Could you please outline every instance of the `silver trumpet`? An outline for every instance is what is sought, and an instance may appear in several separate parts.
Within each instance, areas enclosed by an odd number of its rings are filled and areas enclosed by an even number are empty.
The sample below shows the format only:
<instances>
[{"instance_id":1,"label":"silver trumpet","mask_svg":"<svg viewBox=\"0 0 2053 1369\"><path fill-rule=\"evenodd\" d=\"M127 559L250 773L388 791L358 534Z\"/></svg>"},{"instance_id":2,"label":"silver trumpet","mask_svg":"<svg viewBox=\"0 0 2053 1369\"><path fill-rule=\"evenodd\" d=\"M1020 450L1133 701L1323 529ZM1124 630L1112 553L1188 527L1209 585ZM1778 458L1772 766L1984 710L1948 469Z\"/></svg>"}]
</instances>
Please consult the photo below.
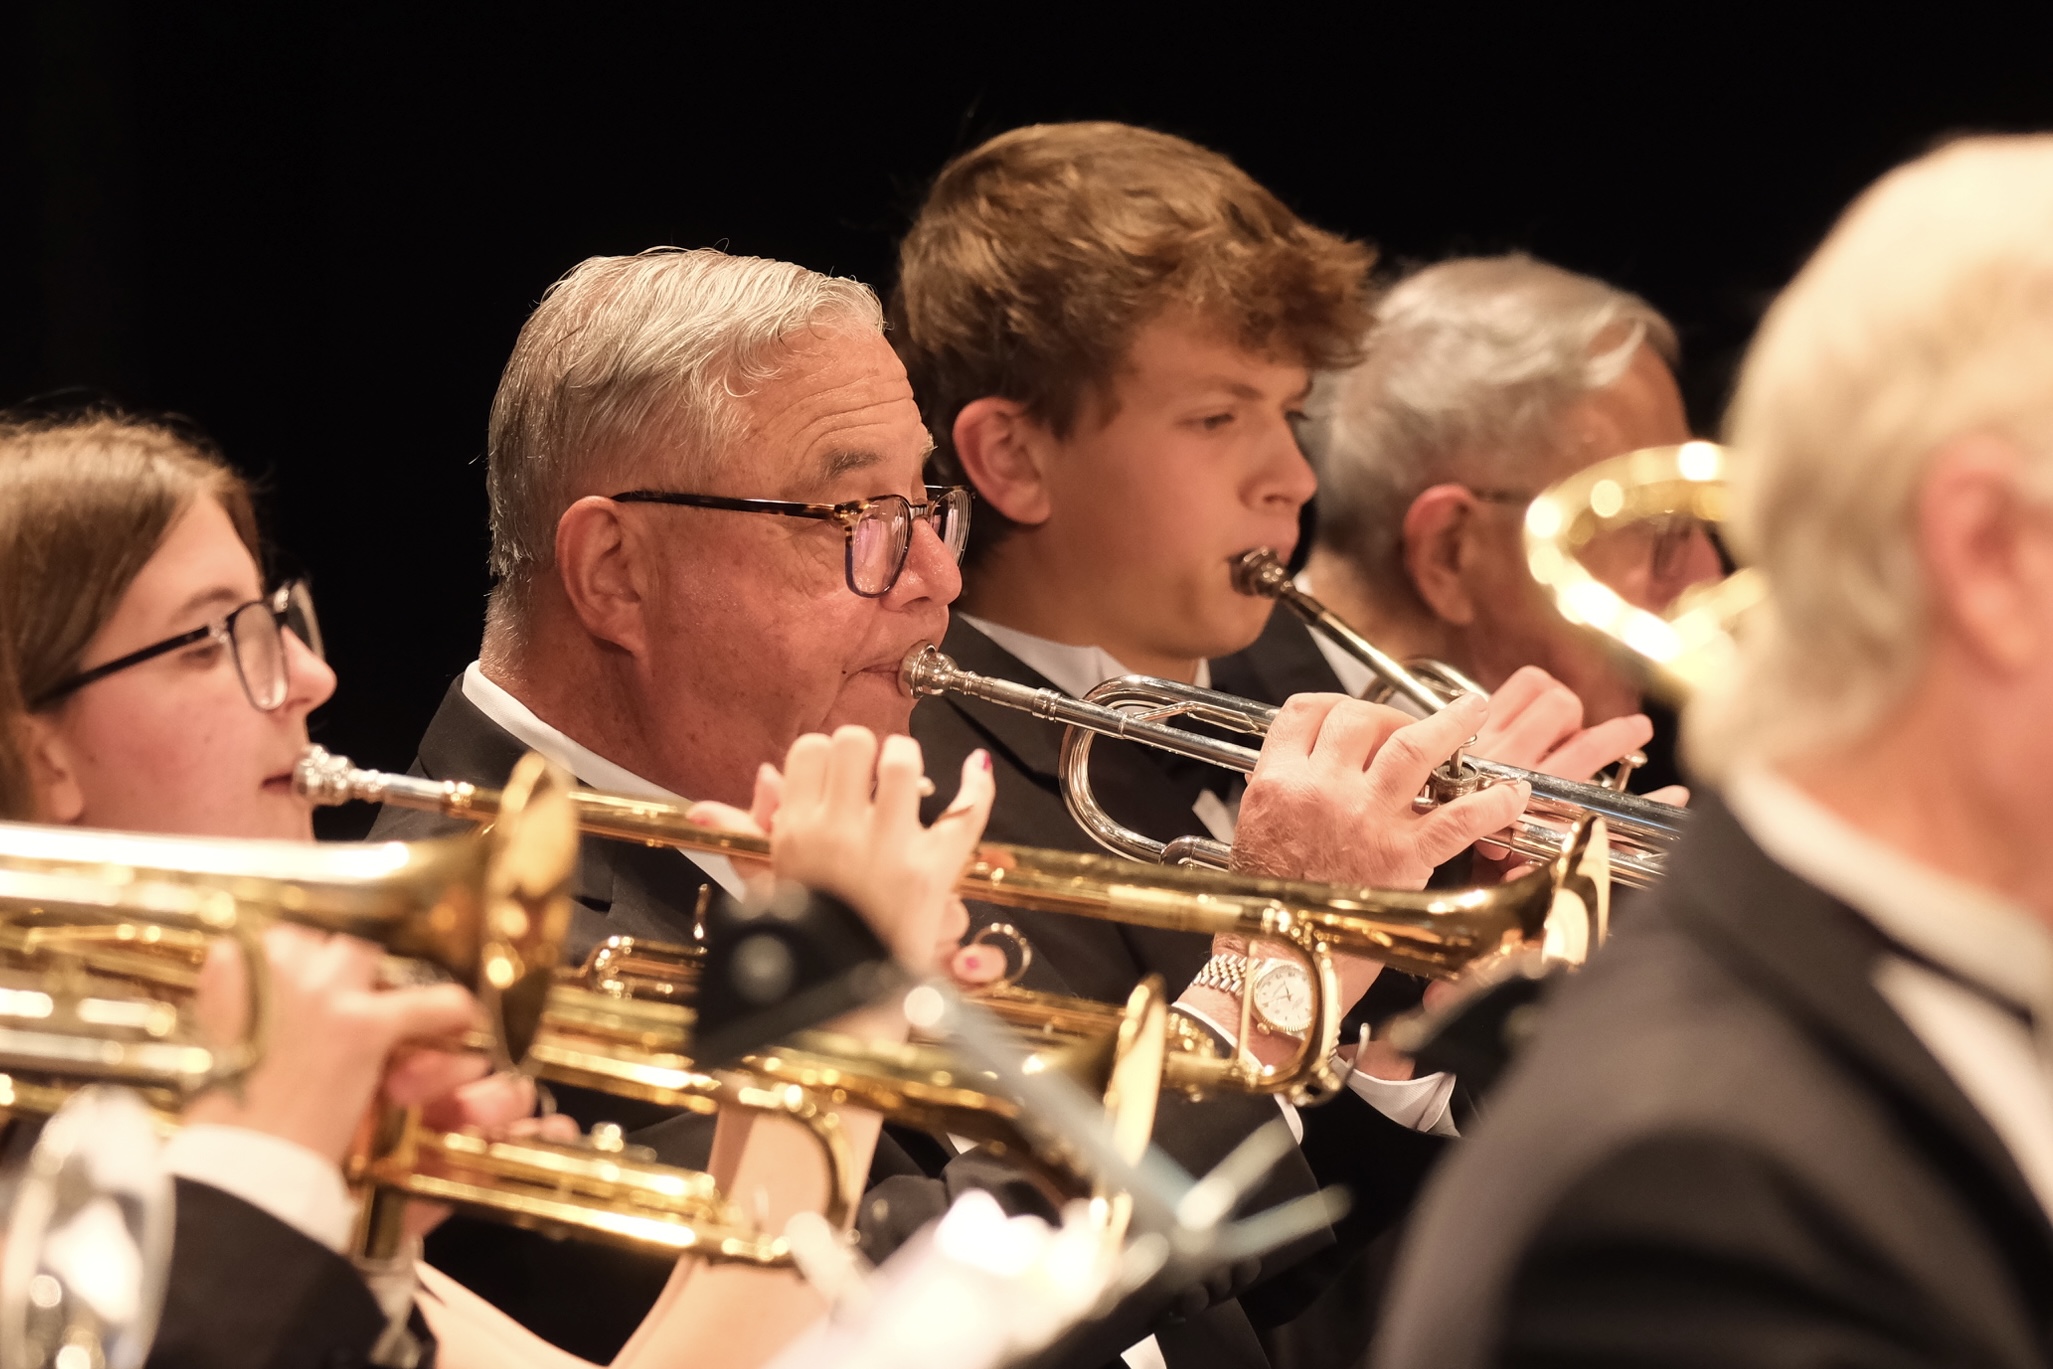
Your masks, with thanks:
<instances>
[{"instance_id":1,"label":"silver trumpet","mask_svg":"<svg viewBox=\"0 0 2053 1369\"><path fill-rule=\"evenodd\" d=\"M1098 736L1126 739L1244 774L1253 771L1260 750L1167 724L1164 719L1183 717L1205 725L1258 738L1265 737L1279 710L1245 698L1155 677L1128 675L1105 682L1082 698L965 671L931 643L909 652L901 667L901 686L914 698L955 693L1023 711L1066 727L1059 767L1067 807L1080 826L1107 850L1135 859L1228 869L1231 847L1210 838L1183 837L1164 843L1119 823L1098 803L1089 774L1090 749ZM1569 781L1457 752L1436 770L1414 804L1421 812L1492 784L1523 781L1533 789L1526 811L1498 841L1520 855L1547 862L1556 861L1570 845L1572 824L1586 816L1601 817L1612 833L1611 876L1637 888L1655 883L1664 872L1666 851L1680 833L1687 811L1595 784Z\"/></svg>"}]
</instances>

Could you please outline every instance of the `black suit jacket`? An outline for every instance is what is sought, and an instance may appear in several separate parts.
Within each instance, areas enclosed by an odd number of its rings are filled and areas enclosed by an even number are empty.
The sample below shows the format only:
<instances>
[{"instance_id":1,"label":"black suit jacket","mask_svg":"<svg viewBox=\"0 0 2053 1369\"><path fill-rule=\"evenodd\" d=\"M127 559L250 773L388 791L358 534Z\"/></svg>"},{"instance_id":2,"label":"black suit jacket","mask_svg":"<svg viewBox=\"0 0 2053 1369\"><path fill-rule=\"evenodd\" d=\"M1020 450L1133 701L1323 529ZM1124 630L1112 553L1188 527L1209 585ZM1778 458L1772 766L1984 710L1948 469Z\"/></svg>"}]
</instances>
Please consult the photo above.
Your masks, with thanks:
<instances>
[{"instance_id":1,"label":"black suit jacket","mask_svg":"<svg viewBox=\"0 0 2053 1369\"><path fill-rule=\"evenodd\" d=\"M385 1317L352 1263L254 1206L209 1185L178 1178L172 1263L157 1334L146 1362L148 1369L349 1369L364 1365L385 1328ZM416 1314L413 1328L426 1350L421 1369L432 1369L433 1343Z\"/></svg>"},{"instance_id":2,"label":"black suit jacket","mask_svg":"<svg viewBox=\"0 0 2053 1369\"><path fill-rule=\"evenodd\" d=\"M1873 963L1888 945L1869 921L1770 861L1715 799L1702 800L1664 887L1551 1006L1539 1036L1492 1099L1492 1110L1428 1191L1398 1274L1375 1361L1389 1369L1457 1369L1488 1364L2043 1365L2053 1361L2053 1228L1995 1133L1871 984Z\"/></svg>"},{"instance_id":3,"label":"black suit jacket","mask_svg":"<svg viewBox=\"0 0 2053 1369\"><path fill-rule=\"evenodd\" d=\"M670 1275L672 1260L599 1243L556 1239L478 1218L456 1216L443 1223L426 1241L426 1259L550 1342L599 1364L611 1360L646 1315ZM693 917L711 877L676 850L586 837L573 878L573 925L566 953L572 964L609 935L633 935L674 943L691 942ZM460 678L452 684L422 739L411 774L496 786L502 784L526 748L463 697ZM712 1119L581 1089L551 1086L557 1106L587 1129L602 1119L623 1125L633 1144L650 1146L662 1162L703 1170L710 1155ZM381 810L370 831L372 839L419 839L465 829L469 825L431 813L388 807Z\"/></svg>"},{"instance_id":4,"label":"black suit jacket","mask_svg":"<svg viewBox=\"0 0 2053 1369\"><path fill-rule=\"evenodd\" d=\"M455 1217L428 1237L427 1259L542 1337L601 1364L611 1359L651 1308L672 1268L668 1259L593 1243L556 1240L480 1219ZM679 852L586 837L572 885L576 907L571 952L579 956L609 934L634 934L675 942L691 940L691 920L708 877ZM926 1220L939 1215L962 1187L993 1189L1009 1209L1056 1214L1023 1177L977 1153L957 1158L935 1139L888 1126L875 1154L859 1226L865 1255L881 1261ZM525 749L463 696L460 679L452 684L421 742L413 773L498 786ZM558 1086L557 1104L587 1128L600 1119L628 1126L630 1142L653 1147L663 1162L703 1169L710 1149L711 1120ZM1176 1352L1176 1369L1221 1369L1259 1361L1219 1357L1215 1347L1253 1342L1245 1326L1218 1326L1218 1309L1163 1331L1164 1346L1194 1343L1200 1353ZM1097 1364L1149 1331L1159 1307L1133 1307L1080 1343L1065 1365ZM380 813L370 833L376 839L416 839L462 829L463 824L431 814L388 807ZM1202 1156L1253 1129L1244 1121L1224 1136L1206 1132L1192 1139ZM1308 1180L1279 1196L1310 1190Z\"/></svg>"}]
</instances>

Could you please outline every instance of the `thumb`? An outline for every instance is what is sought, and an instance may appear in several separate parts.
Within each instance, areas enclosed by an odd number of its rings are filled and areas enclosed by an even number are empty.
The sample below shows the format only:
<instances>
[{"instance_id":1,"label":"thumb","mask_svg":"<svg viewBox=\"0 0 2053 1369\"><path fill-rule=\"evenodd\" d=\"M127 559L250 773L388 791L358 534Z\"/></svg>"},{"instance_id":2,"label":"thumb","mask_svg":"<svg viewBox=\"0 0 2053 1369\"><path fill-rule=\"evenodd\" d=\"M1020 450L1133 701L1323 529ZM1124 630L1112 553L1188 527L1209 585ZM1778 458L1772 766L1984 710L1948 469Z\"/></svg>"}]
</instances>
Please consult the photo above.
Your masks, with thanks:
<instances>
[{"instance_id":1,"label":"thumb","mask_svg":"<svg viewBox=\"0 0 2053 1369\"><path fill-rule=\"evenodd\" d=\"M780 808L784 792L784 776L776 767L766 762L758 767L750 813L756 824L758 833L766 832L773 826L775 816Z\"/></svg>"},{"instance_id":2,"label":"thumb","mask_svg":"<svg viewBox=\"0 0 2053 1369\"><path fill-rule=\"evenodd\" d=\"M995 797L995 782L990 754L980 747L965 758L957 795L946 810L936 818L929 830L937 834L946 833L951 843L959 844L962 856L966 858L983 834Z\"/></svg>"},{"instance_id":3,"label":"thumb","mask_svg":"<svg viewBox=\"0 0 2053 1369\"><path fill-rule=\"evenodd\" d=\"M703 827L761 837L766 833L753 814L723 803L707 800L702 800L692 804L686 812L686 820Z\"/></svg>"}]
</instances>

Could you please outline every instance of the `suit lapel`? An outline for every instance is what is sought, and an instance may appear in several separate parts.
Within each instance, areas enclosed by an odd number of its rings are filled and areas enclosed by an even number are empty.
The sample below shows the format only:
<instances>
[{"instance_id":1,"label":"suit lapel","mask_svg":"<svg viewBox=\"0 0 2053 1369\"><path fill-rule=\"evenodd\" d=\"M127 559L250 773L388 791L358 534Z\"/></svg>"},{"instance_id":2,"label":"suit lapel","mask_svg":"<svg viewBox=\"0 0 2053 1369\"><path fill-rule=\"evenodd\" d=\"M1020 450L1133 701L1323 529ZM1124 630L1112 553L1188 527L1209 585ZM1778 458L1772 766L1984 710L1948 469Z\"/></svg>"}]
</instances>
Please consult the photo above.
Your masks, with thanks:
<instances>
[{"instance_id":1,"label":"suit lapel","mask_svg":"<svg viewBox=\"0 0 2053 1369\"><path fill-rule=\"evenodd\" d=\"M1707 793L1694 803L1689 835L1678 851L1663 890L1678 921L1734 971L1783 1005L1881 1091L1898 1101L1907 1128L1963 1161L1946 1167L1965 1181L1969 1167L1980 1173L1981 1207L2046 1276L2053 1276L2053 1226L2001 1140L1944 1069L1872 985L1872 968L1889 943L1866 918L1768 859L1716 797Z\"/></svg>"},{"instance_id":2,"label":"suit lapel","mask_svg":"<svg viewBox=\"0 0 2053 1369\"><path fill-rule=\"evenodd\" d=\"M711 878L682 852L585 836L573 882L572 897L585 908L604 917L604 926L580 917L569 950L579 957L604 935L631 935L677 943L690 942L701 890ZM451 686L420 743L415 769L428 778L500 786L527 748L464 697L460 676Z\"/></svg>"},{"instance_id":3,"label":"suit lapel","mask_svg":"<svg viewBox=\"0 0 2053 1369\"><path fill-rule=\"evenodd\" d=\"M1279 605L1271 614L1261 636L1249 648L1211 662L1213 688L1279 707L1293 694L1346 692L1319 648L1310 629L1293 613Z\"/></svg>"},{"instance_id":4,"label":"suit lapel","mask_svg":"<svg viewBox=\"0 0 2053 1369\"><path fill-rule=\"evenodd\" d=\"M1105 808L1121 821L1159 840L1207 832L1191 808L1206 787L1229 793L1233 777L1215 768L1130 743L1099 739L1092 747L1090 765L1094 788ZM1060 762L1063 728L1022 711L952 694L935 702L953 707L993 750L1002 751L1018 769L1050 793L1061 795ZM943 647L963 669L1043 689L1056 686L956 615L953 619Z\"/></svg>"}]
</instances>

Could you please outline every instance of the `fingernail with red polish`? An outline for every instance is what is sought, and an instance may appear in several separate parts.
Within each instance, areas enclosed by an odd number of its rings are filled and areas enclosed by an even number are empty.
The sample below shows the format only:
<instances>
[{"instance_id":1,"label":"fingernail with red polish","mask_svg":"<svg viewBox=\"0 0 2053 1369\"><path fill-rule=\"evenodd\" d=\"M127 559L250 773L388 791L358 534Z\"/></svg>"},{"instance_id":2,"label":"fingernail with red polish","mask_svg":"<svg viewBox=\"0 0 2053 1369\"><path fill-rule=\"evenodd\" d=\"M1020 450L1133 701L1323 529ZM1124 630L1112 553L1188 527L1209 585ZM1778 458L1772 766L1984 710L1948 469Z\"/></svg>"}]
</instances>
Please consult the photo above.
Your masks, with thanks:
<instances>
[{"instance_id":1,"label":"fingernail with red polish","mask_svg":"<svg viewBox=\"0 0 2053 1369\"><path fill-rule=\"evenodd\" d=\"M982 769L987 773L992 770L992 761L988 750L980 749L975 753Z\"/></svg>"}]
</instances>

